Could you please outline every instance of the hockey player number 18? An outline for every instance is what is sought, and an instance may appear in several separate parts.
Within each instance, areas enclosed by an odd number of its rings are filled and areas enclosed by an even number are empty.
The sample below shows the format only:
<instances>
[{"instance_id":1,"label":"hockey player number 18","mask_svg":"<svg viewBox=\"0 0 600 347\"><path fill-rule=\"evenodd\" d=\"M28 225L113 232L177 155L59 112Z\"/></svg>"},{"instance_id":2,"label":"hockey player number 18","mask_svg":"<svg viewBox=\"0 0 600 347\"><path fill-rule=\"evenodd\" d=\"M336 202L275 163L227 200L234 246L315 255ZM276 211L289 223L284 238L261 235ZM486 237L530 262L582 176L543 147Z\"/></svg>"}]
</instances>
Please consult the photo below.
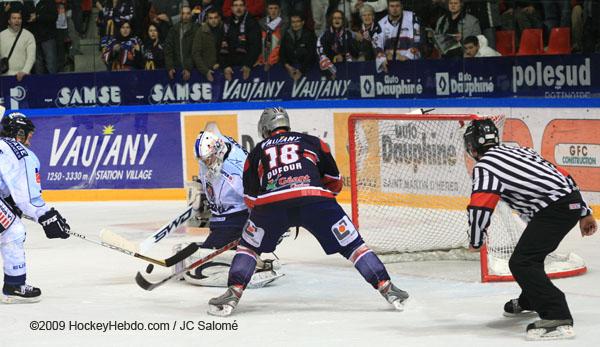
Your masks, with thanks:
<instances>
[{"instance_id":1,"label":"hockey player number 18","mask_svg":"<svg viewBox=\"0 0 600 347\"><path fill-rule=\"evenodd\" d=\"M299 146L295 144L287 144L281 147L276 147L278 146L267 148L264 152L269 158L269 169L273 169L279 166L279 162L283 165L291 164L299 160L298 150L299 152Z\"/></svg>"}]
</instances>

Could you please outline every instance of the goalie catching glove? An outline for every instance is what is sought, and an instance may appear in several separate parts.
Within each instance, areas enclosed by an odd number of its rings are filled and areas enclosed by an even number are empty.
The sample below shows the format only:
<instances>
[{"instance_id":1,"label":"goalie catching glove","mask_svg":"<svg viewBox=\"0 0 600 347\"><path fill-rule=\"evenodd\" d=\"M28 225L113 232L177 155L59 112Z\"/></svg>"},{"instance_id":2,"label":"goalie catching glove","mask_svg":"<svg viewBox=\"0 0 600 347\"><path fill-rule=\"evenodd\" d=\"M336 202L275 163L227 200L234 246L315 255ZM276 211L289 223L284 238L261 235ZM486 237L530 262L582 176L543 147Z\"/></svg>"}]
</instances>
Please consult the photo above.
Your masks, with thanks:
<instances>
[{"instance_id":1,"label":"goalie catching glove","mask_svg":"<svg viewBox=\"0 0 600 347\"><path fill-rule=\"evenodd\" d=\"M190 227L209 227L210 221L211 213L208 200L202 189L201 183L199 182L197 177L194 177L193 181L190 182L186 182L187 194L187 199L188 205L191 205L194 212L194 216L187 222Z\"/></svg>"},{"instance_id":2,"label":"goalie catching glove","mask_svg":"<svg viewBox=\"0 0 600 347\"><path fill-rule=\"evenodd\" d=\"M42 226L46 235L48 239L59 238L65 239L69 237L70 226L67 224L66 220L58 211L52 208L43 215L38 218L38 221Z\"/></svg>"}]
</instances>

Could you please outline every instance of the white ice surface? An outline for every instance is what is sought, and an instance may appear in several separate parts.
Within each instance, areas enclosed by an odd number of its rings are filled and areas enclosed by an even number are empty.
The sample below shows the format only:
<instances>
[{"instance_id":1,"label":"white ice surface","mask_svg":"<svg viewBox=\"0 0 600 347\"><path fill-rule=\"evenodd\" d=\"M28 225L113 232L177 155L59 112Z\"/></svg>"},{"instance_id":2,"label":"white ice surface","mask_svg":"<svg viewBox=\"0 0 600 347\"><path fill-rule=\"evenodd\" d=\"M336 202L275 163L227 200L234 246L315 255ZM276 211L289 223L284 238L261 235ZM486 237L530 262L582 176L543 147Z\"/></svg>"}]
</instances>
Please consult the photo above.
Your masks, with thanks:
<instances>
[{"instance_id":1,"label":"white ice surface","mask_svg":"<svg viewBox=\"0 0 600 347\"><path fill-rule=\"evenodd\" d=\"M354 346L369 344L381 346L520 346L535 344L524 340L525 325L535 319L508 319L501 316L503 304L520 293L515 283L479 284L478 262L432 262L389 264L388 269L396 285L410 293L412 298L404 312L396 312L362 279L349 262L338 255L326 256L311 235L302 232L297 240L287 238L277 249L287 275L270 287L246 291L235 314L229 318L217 319L206 314L207 300L222 293L224 289L195 287L181 282L171 282L151 292L142 291L133 281L135 273L145 268L145 262L72 237L67 240L47 240L39 226L28 222L27 250L28 282L42 289L43 297L40 303L23 305L0 305L0 346L222 346L231 345L254 346ZM141 240L184 207L182 202L61 203L56 205L75 231L94 237L106 226L130 239ZM584 276L554 281L565 292L575 319L576 340L546 343L553 346L596 346L600 338L600 252L600 235L583 239L573 230L561 247L575 251L586 260L590 271ZM136 321L145 324L155 322L178 323L175 331L74 331L68 329L69 321L85 322ZM182 321L237 322L238 331L180 331ZM174 243L195 239L185 234L176 234L157 246L150 254L157 257L167 257ZM65 331L31 331L30 321L66 321ZM168 275L168 270L156 266L153 274L158 278Z\"/></svg>"}]
</instances>

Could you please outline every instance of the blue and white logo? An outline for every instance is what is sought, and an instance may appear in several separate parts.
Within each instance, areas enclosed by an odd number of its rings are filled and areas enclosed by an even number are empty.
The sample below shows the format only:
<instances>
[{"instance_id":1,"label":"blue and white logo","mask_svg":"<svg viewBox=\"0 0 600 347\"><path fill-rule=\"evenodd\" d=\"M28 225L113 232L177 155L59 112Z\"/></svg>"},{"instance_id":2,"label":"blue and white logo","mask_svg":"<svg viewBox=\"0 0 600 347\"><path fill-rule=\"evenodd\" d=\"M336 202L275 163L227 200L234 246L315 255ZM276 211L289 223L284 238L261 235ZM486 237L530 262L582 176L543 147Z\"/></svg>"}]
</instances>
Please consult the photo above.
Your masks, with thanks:
<instances>
[{"instance_id":1,"label":"blue and white logo","mask_svg":"<svg viewBox=\"0 0 600 347\"><path fill-rule=\"evenodd\" d=\"M450 94L450 82L449 73L445 72L441 72L443 73L437 73L435 74L436 82L436 95L441 96L449 96Z\"/></svg>"},{"instance_id":2,"label":"blue and white logo","mask_svg":"<svg viewBox=\"0 0 600 347\"><path fill-rule=\"evenodd\" d=\"M376 90L375 80L373 75L361 75L360 78L360 89L361 97L366 98L371 98L375 97L375 88Z\"/></svg>"}]
</instances>

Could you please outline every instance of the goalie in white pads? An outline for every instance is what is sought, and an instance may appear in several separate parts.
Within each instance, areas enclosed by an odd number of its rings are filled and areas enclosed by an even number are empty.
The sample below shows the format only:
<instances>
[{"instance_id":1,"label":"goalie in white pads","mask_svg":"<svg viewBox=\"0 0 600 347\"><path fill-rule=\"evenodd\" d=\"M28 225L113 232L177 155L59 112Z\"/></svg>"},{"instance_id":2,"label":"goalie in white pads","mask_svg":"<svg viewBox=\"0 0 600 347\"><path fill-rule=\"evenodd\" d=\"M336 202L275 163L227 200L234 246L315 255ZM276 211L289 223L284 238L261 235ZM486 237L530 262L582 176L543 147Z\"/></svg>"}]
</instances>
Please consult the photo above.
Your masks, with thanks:
<instances>
[{"instance_id":1,"label":"goalie in white pads","mask_svg":"<svg viewBox=\"0 0 600 347\"><path fill-rule=\"evenodd\" d=\"M28 148L35 128L32 122L20 113L13 113L1 119L0 146L0 250L2 254L4 270L4 284L2 290L2 302L7 303L15 303L36 302L40 300L41 289L26 284L26 267L24 245L26 231L21 219L23 215L41 224L48 238L68 238L69 227L64 218L54 209L47 206L41 196L40 173L40 163L35 154Z\"/></svg>"},{"instance_id":2,"label":"goalie in white pads","mask_svg":"<svg viewBox=\"0 0 600 347\"><path fill-rule=\"evenodd\" d=\"M184 266L229 243L240 238L249 213L243 198L243 184L242 180L243 166L248 153L233 139L222 135L216 126L211 123L198 135L194 147L195 155L199 163L198 189L193 188L187 197L192 197L194 209L196 213L195 219L199 226L209 227L210 233L206 239L200 246L200 250L178 266ZM222 255L184 275L184 280L195 285L226 287L229 268L236 251L228 251ZM272 260L266 261L261 260L257 265L257 272L249 286L261 287L282 276L276 270L280 267L276 264L275 269Z\"/></svg>"}]
</instances>

